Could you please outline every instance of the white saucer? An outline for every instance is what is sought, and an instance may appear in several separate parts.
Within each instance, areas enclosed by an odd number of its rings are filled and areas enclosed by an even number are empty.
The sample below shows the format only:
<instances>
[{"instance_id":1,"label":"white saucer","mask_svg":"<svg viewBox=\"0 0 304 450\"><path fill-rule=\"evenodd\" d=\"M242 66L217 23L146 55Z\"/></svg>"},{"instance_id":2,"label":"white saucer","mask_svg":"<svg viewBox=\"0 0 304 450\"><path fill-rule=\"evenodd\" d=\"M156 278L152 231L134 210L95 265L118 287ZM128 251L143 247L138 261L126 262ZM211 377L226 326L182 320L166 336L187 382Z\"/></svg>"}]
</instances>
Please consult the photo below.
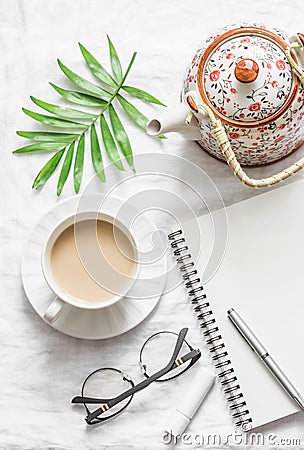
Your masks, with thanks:
<instances>
[{"instance_id":1,"label":"white saucer","mask_svg":"<svg viewBox=\"0 0 304 450\"><path fill-rule=\"evenodd\" d=\"M164 287L166 276L167 261L165 255L155 261L141 267L141 281L133 286L129 294L117 303L101 310L80 310L73 306L66 304L61 315L51 326L55 329L70 336L85 339L103 339L116 336L130 330L144 320L152 311L158 302ZM57 203L39 222L32 231L28 241L24 247L21 262L21 273L24 289L29 301L36 312L42 318L48 306L55 296L46 283L41 269L41 252L45 241L53 226L67 216L75 213L78 209L80 196L75 196ZM151 236L157 230L151 221L141 214L135 231L139 244L144 248L151 246ZM124 201L116 197L111 197L110 206L111 211L115 216ZM104 194L91 194L86 196L86 203L95 205L102 200ZM156 294L145 299L139 298L143 290L151 292Z\"/></svg>"}]
</instances>

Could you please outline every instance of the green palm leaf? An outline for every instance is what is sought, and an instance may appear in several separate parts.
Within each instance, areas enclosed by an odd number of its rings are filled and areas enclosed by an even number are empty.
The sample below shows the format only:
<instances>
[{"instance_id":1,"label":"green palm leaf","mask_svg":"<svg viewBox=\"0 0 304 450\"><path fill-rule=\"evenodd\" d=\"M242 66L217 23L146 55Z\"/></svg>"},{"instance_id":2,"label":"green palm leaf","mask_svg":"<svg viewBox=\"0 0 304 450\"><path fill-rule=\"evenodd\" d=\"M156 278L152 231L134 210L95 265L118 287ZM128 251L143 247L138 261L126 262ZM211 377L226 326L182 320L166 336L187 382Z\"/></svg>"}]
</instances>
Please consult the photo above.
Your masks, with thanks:
<instances>
[{"instance_id":1,"label":"green palm leaf","mask_svg":"<svg viewBox=\"0 0 304 450\"><path fill-rule=\"evenodd\" d=\"M119 94L117 96L117 100L118 100L122 107L133 122L138 126L144 130L146 130L146 126L148 122L148 118L141 113L138 109ZM158 136L159 139L166 139L166 136L162 135Z\"/></svg>"},{"instance_id":2,"label":"green palm leaf","mask_svg":"<svg viewBox=\"0 0 304 450\"><path fill-rule=\"evenodd\" d=\"M81 111L73 109L63 107L48 103L38 99L32 96L30 96L31 100L38 106L43 109L57 116L68 119L83 119L85 120L94 119L97 117L96 115Z\"/></svg>"},{"instance_id":3,"label":"green palm leaf","mask_svg":"<svg viewBox=\"0 0 304 450\"><path fill-rule=\"evenodd\" d=\"M131 169L135 172L132 149L128 136L113 106L111 104L109 107L109 113L112 129L116 140Z\"/></svg>"},{"instance_id":4,"label":"green palm leaf","mask_svg":"<svg viewBox=\"0 0 304 450\"><path fill-rule=\"evenodd\" d=\"M51 132L29 131L17 131L16 134L22 137L36 141L45 142L61 142L68 143L76 139L78 136L77 134L59 133Z\"/></svg>"},{"instance_id":5,"label":"green palm leaf","mask_svg":"<svg viewBox=\"0 0 304 450\"><path fill-rule=\"evenodd\" d=\"M64 160L60 174L58 181L57 188L57 196L61 196L60 195L68 177L71 167L74 150L74 143L72 143L69 147Z\"/></svg>"},{"instance_id":6,"label":"green palm leaf","mask_svg":"<svg viewBox=\"0 0 304 450\"><path fill-rule=\"evenodd\" d=\"M52 83L49 83L55 90L58 93L65 99L73 103L85 106L94 107L106 106L107 102L103 100L96 97L79 92L64 89Z\"/></svg>"},{"instance_id":7,"label":"green palm leaf","mask_svg":"<svg viewBox=\"0 0 304 450\"><path fill-rule=\"evenodd\" d=\"M167 106L163 104L163 103L153 96L145 91L131 86L124 86L126 85L122 86L122 89L130 95L134 97L147 102L156 104L164 106Z\"/></svg>"},{"instance_id":8,"label":"green palm leaf","mask_svg":"<svg viewBox=\"0 0 304 450\"><path fill-rule=\"evenodd\" d=\"M123 97L119 94L118 93L117 98L122 107L133 122L141 128L145 130L148 120L148 118L141 113L138 109Z\"/></svg>"},{"instance_id":9,"label":"green palm leaf","mask_svg":"<svg viewBox=\"0 0 304 450\"><path fill-rule=\"evenodd\" d=\"M101 181L105 182L105 176L103 162L99 143L94 123L91 128L90 136L91 142L91 154L92 158L93 166L97 175L100 179Z\"/></svg>"},{"instance_id":10,"label":"green palm leaf","mask_svg":"<svg viewBox=\"0 0 304 450\"><path fill-rule=\"evenodd\" d=\"M56 169L64 153L65 149L63 149L56 153L44 166L40 171L35 179L33 184L32 187L34 189L40 189L46 182L54 172Z\"/></svg>"},{"instance_id":11,"label":"green palm leaf","mask_svg":"<svg viewBox=\"0 0 304 450\"><path fill-rule=\"evenodd\" d=\"M83 57L89 70L99 82L92 82L74 72L58 60L59 67L63 73L79 90L64 89L50 82L50 85L66 102L94 109L90 112L80 110L47 102L31 96L33 103L51 115L43 114L23 108L25 114L36 121L44 125L62 129L52 132L48 129L33 131L17 131L18 135L33 142L17 149L12 153L21 154L37 152L56 152L49 160L40 171L33 184L33 189L38 189L43 186L54 172L65 154L57 185L57 195L60 195L66 183L73 164L74 190L78 193L82 182L85 153L85 137L90 132L90 146L92 163L95 171L101 181L106 181L102 152L106 153L111 162L120 170L124 170L121 152L131 168L135 173L133 155L130 141L124 126L113 105L113 101L117 99L125 114L140 128L145 129L148 121L147 117L143 114L120 93L123 92L139 100L160 105L164 105L158 99L142 89L127 85L126 80L134 63L137 53L133 52L124 74L118 54L109 36L107 36L110 61L112 72L111 75L98 60L80 43L79 46ZM104 145L102 151L96 129L99 120L102 140ZM108 110L109 120L105 118ZM75 152L75 159L73 163L73 156Z\"/></svg>"},{"instance_id":12,"label":"green palm leaf","mask_svg":"<svg viewBox=\"0 0 304 450\"><path fill-rule=\"evenodd\" d=\"M119 170L124 170L123 164L122 163L114 140L112 135L105 118L103 114L100 119L101 131L103 140L107 154L109 158L115 165Z\"/></svg>"},{"instance_id":13,"label":"green palm leaf","mask_svg":"<svg viewBox=\"0 0 304 450\"><path fill-rule=\"evenodd\" d=\"M22 111L27 115L37 121L49 126L53 126L55 127L81 129L86 128L86 124L80 123L73 121L68 121L50 116L44 115L22 108Z\"/></svg>"},{"instance_id":14,"label":"green palm leaf","mask_svg":"<svg viewBox=\"0 0 304 450\"><path fill-rule=\"evenodd\" d=\"M70 81L78 87L88 92L89 94L94 95L101 98L105 100L109 99L111 96L111 94L100 87L78 75L69 69L58 59L57 61L59 66L64 74L65 74Z\"/></svg>"},{"instance_id":15,"label":"green palm leaf","mask_svg":"<svg viewBox=\"0 0 304 450\"><path fill-rule=\"evenodd\" d=\"M113 73L117 81L120 83L123 77L123 74L121 64L117 53L115 48L108 35L107 34L108 44L109 48L111 65Z\"/></svg>"},{"instance_id":16,"label":"green palm leaf","mask_svg":"<svg viewBox=\"0 0 304 450\"><path fill-rule=\"evenodd\" d=\"M84 158L85 142L85 138L83 134L79 139L78 143L75 160L74 167L74 189L76 193L78 193L80 189L82 178L83 172Z\"/></svg>"},{"instance_id":17,"label":"green palm leaf","mask_svg":"<svg viewBox=\"0 0 304 450\"><path fill-rule=\"evenodd\" d=\"M52 151L61 149L66 147L67 143L61 142L39 142L41 143L37 143L25 146L17 149L12 152L15 154L19 154L35 152Z\"/></svg>"},{"instance_id":18,"label":"green palm leaf","mask_svg":"<svg viewBox=\"0 0 304 450\"><path fill-rule=\"evenodd\" d=\"M107 85L113 88L117 88L117 84L115 81L111 76L104 68L87 49L80 43L79 42L79 47L87 65L93 74L98 80Z\"/></svg>"}]
</instances>

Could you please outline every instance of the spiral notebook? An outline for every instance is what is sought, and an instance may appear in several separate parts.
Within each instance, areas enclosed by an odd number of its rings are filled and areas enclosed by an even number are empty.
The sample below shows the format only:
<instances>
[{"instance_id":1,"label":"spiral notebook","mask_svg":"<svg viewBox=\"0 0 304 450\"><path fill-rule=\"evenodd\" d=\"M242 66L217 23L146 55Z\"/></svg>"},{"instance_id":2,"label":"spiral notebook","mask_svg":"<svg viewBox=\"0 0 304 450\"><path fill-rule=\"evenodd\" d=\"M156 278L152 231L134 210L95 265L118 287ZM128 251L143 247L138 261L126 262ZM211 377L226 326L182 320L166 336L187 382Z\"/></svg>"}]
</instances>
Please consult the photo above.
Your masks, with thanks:
<instances>
[{"instance_id":1,"label":"spiral notebook","mask_svg":"<svg viewBox=\"0 0 304 450\"><path fill-rule=\"evenodd\" d=\"M188 295L201 328L232 416L237 426L241 426L244 430L257 427L299 411L297 407L268 371L246 342L240 337L227 317L227 310L233 306L252 328L268 350L300 392L304 395L304 380L303 376L304 358L303 344L304 340L304 304L303 281L304 237L304 180L295 182L226 208L228 219L228 239L226 252L221 265L213 277L203 286L197 279L206 265L208 251L199 258L196 267L188 256L192 248L187 249L187 237L179 230L168 235L171 247L184 280ZM208 216L203 216L198 219L207 249L209 241L213 240L212 225Z\"/></svg>"}]
</instances>

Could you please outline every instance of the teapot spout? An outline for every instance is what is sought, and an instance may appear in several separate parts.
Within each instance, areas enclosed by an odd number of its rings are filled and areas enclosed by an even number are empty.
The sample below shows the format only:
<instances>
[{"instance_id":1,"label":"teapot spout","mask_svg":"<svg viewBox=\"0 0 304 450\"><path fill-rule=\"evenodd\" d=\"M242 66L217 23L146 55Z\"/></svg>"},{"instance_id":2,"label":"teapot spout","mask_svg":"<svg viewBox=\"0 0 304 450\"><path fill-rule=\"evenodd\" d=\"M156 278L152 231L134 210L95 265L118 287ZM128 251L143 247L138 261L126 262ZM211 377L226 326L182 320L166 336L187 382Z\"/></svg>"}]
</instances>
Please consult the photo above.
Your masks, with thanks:
<instances>
[{"instance_id":1,"label":"teapot spout","mask_svg":"<svg viewBox=\"0 0 304 450\"><path fill-rule=\"evenodd\" d=\"M151 136L157 136L169 133L174 132L178 133L188 140L200 140L201 136L198 125L196 119L192 119L189 124L186 123L186 119L190 111L190 109L186 104L182 103L174 107L168 108L161 118L157 119L155 118L151 120L147 123L146 130L147 134Z\"/></svg>"}]
</instances>

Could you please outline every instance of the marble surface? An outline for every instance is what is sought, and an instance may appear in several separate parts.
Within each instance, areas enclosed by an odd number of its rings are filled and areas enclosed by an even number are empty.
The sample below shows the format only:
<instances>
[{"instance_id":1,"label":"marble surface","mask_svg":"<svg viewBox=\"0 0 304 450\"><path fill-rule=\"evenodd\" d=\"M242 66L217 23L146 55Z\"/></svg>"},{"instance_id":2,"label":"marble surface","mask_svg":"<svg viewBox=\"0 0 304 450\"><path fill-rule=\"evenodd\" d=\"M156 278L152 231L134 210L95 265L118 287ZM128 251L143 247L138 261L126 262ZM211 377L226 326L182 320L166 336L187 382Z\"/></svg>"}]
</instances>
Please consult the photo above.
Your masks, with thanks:
<instances>
[{"instance_id":1,"label":"marble surface","mask_svg":"<svg viewBox=\"0 0 304 450\"><path fill-rule=\"evenodd\" d=\"M72 407L69 401L78 391L83 378L96 367L109 365L121 367L139 380L138 352L142 343L150 334L163 329L179 330L183 326L189 326L189 341L203 348L199 331L182 291L165 295L149 318L134 330L114 339L92 342L75 339L56 332L42 321L29 304L22 288L19 265L22 247L33 225L57 200L55 193L56 176L40 193L31 191L31 182L47 157L38 155L19 157L10 154L13 149L23 144L23 140L14 134L17 129L32 129L33 123L21 113L21 106L30 107L29 94L54 103L56 96L46 82L51 81L63 85L63 78L55 63L59 56L66 64L86 73L76 43L80 41L104 61L106 57L106 32L114 40L125 67L133 49L138 51L137 60L130 74L129 83L150 91L169 105L177 104L184 68L199 43L215 29L229 22L255 20L279 26L292 34L303 29L304 4L299 0L285 2L281 0L266 1L230 0L181 2L172 0L147 2L116 0L11 0L7 2L0 1L0 41L1 45L0 98L1 117L0 128L2 142L0 159L1 199L0 241L1 255L0 287L2 300L0 308L0 365L1 393L0 449L160 449L169 447L162 442L163 424L182 387L191 382L192 373L166 384L152 386L139 395L124 415L102 426L88 428L83 419L83 411ZM160 155L177 155L195 163L212 178L227 205L260 193L244 186L232 176L228 167L207 155L194 143L188 143L175 134L165 141L153 140L129 123L128 128L136 155L152 153ZM227 435L231 430L230 418L219 390L214 388L187 431L194 433ZM262 432L286 439L300 438L304 446L303 416L296 415L263 427ZM137 177L128 193L160 186L170 191L172 185L168 177ZM285 166L286 161L268 167L249 171L256 176L264 175ZM257 448L253 446L224 441L209 448ZM140 108L150 117L158 114L159 108L144 105ZM208 444L188 443L178 443L179 448L207 448ZM87 157L85 171L85 184L91 179L93 172ZM71 179L65 188L62 199L73 194ZM108 187L92 182L91 189L105 192ZM205 352L199 364L208 366L209 361ZM290 444L287 448L300 448ZM164 166L165 175L170 170ZM294 180L304 175L299 173ZM122 188L121 195L127 194Z\"/></svg>"}]
</instances>

